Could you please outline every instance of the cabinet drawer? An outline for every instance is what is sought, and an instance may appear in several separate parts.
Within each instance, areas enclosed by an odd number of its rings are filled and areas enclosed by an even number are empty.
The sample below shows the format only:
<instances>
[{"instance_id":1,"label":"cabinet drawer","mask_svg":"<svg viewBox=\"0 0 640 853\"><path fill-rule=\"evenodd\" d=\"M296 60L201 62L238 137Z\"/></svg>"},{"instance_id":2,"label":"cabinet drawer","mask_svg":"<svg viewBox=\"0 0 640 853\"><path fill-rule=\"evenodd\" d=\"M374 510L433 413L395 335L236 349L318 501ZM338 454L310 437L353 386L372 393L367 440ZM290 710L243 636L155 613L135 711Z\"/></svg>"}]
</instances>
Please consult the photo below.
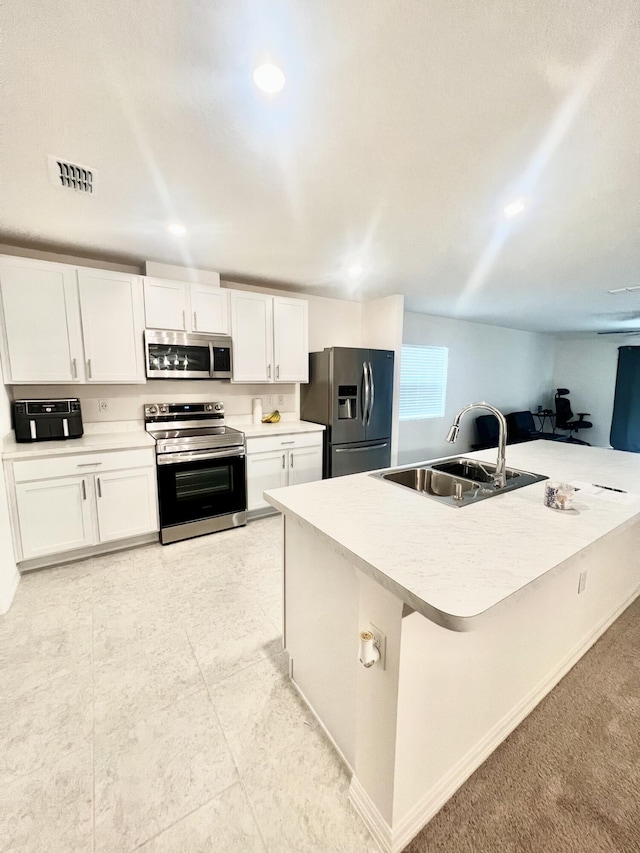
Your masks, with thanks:
<instances>
[{"instance_id":1,"label":"cabinet drawer","mask_svg":"<svg viewBox=\"0 0 640 853\"><path fill-rule=\"evenodd\" d=\"M155 465L155 452L153 447L128 450L122 450L111 452L86 453L13 462L14 478L16 483L68 476L98 473L104 471L153 466Z\"/></svg>"},{"instance_id":2,"label":"cabinet drawer","mask_svg":"<svg viewBox=\"0 0 640 853\"><path fill-rule=\"evenodd\" d=\"M281 434L272 436L260 437L247 437L246 442L248 455L258 453L274 451L294 449L304 447L321 446L323 441L323 435L322 431L309 433Z\"/></svg>"}]
</instances>

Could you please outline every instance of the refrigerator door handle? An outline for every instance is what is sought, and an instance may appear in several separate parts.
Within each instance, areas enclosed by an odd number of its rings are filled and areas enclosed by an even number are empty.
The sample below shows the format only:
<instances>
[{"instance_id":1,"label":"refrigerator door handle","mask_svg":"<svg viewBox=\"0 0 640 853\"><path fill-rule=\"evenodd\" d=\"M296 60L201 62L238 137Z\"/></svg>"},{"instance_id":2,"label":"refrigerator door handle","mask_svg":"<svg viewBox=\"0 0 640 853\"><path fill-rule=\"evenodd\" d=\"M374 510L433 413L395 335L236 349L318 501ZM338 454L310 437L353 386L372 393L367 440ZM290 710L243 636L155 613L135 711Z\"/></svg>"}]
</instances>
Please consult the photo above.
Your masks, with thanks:
<instances>
[{"instance_id":1,"label":"refrigerator door handle","mask_svg":"<svg viewBox=\"0 0 640 853\"><path fill-rule=\"evenodd\" d=\"M370 388L368 374L368 366L367 362L363 362L362 369L363 367L363 375L362 382L364 399L362 407L362 426L367 427L367 419L370 403Z\"/></svg>"},{"instance_id":2,"label":"refrigerator door handle","mask_svg":"<svg viewBox=\"0 0 640 853\"><path fill-rule=\"evenodd\" d=\"M336 448L334 453L342 453L365 452L370 450L386 448L389 442L385 442L381 443L364 447L344 448Z\"/></svg>"},{"instance_id":3,"label":"refrigerator door handle","mask_svg":"<svg viewBox=\"0 0 640 853\"><path fill-rule=\"evenodd\" d=\"M370 400L367 421L367 428L370 423L374 405L375 397L375 385L374 383L372 366L371 362L368 362L369 379L370 391Z\"/></svg>"}]
</instances>

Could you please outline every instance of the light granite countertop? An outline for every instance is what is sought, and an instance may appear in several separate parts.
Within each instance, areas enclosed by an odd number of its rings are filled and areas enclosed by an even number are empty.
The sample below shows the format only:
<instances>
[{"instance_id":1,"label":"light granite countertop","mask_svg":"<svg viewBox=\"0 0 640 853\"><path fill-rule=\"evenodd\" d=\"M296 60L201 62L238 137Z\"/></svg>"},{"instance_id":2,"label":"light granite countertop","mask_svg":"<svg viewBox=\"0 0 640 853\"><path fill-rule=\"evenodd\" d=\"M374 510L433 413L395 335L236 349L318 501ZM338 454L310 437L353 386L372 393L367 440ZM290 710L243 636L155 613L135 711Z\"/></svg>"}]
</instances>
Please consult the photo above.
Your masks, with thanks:
<instances>
[{"instance_id":1,"label":"light granite countertop","mask_svg":"<svg viewBox=\"0 0 640 853\"><path fill-rule=\"evenodd\" d=\"M247 422L243 422L242 418L227 415L226 420L227 425L243 432L247 438L287 434L298 434L318 432L324 431L325 427L323 425L304 421L283 419L279 422L275 424L255 424Z\"/></svg>"},{"instance_id":2,"label":"light granite countertop","mask_svg":"<svg viewBox=\"0 0 640 853\"><path fill-rule=\"evenodd\" d=\"M13 431L4 437L2 448L2 459L11 460L35 458L101 451L133 449L155 447L155 440L145 431L143 421L120 421L118 422L107 422L85 423L83 437L56 441L17 442Z\"/></svg>"},{"instance_id":3,"label":"light granite countertop","mask_svg":"<svg viewBox=\"0 0 640 853\"><path fill-rule=\"evenodd\" d=\"M602 498L576 495L572 511L555 511L543 505L544 481L462 508L451 507L365 473L264 492L267 500L283 513L315 528L341 554L427 618L453 630L470 630L493 607L543 581L544 575L616 528L627 525L640 516L640 500L627 506ZM507 446L507 466L547 475L553 480L602 484L640 494L640 455L546 440ZM494 462L495 449L462 455Z\"/></svg>"}]
</instances>

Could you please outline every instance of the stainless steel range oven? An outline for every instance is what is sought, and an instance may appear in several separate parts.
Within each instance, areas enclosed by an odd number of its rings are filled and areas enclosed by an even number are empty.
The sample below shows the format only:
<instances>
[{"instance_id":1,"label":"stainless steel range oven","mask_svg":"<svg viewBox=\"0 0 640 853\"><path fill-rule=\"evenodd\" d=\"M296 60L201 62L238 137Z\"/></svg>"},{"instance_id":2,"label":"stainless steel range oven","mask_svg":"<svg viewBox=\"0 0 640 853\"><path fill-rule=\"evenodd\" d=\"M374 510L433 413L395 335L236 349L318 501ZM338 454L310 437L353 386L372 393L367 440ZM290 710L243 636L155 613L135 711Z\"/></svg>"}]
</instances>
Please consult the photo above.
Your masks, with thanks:
<instances>
[{"instance_id":1,"label":"stainless steel range oven","mask_svg":"<svg viewBox=\"0 0 640 853\"><path fill-rule=\"evenodd\" d=\"M225 425L223 404L219 402L207 403L181 404L162 403L145 405L146 430L155 438L160 519L160 541L165 544L246 524L246 467L244 434Z\"/></svg>"}]
</instances>

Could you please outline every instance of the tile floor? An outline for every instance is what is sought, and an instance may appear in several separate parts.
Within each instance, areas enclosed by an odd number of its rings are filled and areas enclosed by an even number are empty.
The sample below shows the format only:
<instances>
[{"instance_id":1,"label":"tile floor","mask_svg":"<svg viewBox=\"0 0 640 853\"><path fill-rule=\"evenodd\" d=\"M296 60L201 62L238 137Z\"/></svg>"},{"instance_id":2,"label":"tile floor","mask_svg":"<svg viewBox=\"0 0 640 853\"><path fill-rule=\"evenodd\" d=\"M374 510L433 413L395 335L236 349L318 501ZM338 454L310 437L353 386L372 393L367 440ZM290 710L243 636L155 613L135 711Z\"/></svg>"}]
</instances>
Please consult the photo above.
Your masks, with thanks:
<instances>
[{"instance_id":1,"label":"tile floor","mask_svg":"<svg viewBox=\"0 0 640 853\"><path fill-rule=\"evenodd\" d=\"M289 684L281 637L281 519L273 516L243 528L168 546L153 545L23 576L11 610L0 621L0 852L41 853L192 853L268 851L272 853L374 853L378 850L347 800L349 775Z\"/></svg>"}]
</instances>

